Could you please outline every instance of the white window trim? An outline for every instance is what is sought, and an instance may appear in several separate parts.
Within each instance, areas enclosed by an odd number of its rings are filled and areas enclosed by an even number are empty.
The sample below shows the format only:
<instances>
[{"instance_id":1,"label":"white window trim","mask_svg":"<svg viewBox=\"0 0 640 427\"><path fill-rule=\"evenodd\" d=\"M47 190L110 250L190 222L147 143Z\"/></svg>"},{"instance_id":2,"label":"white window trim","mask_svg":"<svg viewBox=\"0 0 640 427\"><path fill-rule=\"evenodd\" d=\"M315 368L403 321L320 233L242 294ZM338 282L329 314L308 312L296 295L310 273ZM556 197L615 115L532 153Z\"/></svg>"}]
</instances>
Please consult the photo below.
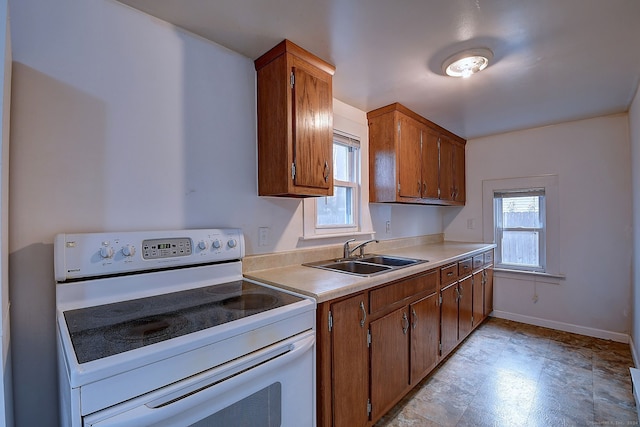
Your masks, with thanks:
<instances>
[{"instance_id":1,"label":"white window trim","mask_svg":"<svg viewBox=\"0 0 640 427\"><path fill-rule=\"evenodd\" d=\"M366 235L371 236L375 232L362 230L362 214L365 204L365 200L363 200L362 181L362 161L363 151L361 146L359 137L334 129L334 139L349 145L349 140L351 140L353 146L359 148L360 158L356 165L356 173L358 178L354 184L334 180L334 184L345 185L355 188L357 192L356 199L358 202L354 208L354 213L355 225L335 226L318 226L317 221L316 198L308 198L303 200L303 235L300 240L309 240L322 239L336 237L342 237Z\"/></svg>"},{"instance_id":2,"label":"white window trim","mask_svg":"<svg viewBox=\"0 0 640 427\"><path fill-rule=\"evenodd\" d=\"M483 242L488 243L494 243L494 192L528 188L544 188L545 192L546 226L546 265L545 272L536 272L507 269L509 273L534 274L541 276L548 276L556 278L564 278L562 255L560 249L561 239L559 225L560 220L559 189L559 180L557 175L541 175L539 176L483 180ZM495 271L501 271L497 267Z\"/></svg>"},{"instance_id":3,"label":"white window trim","mask_svg":"<svg viewBox=\"0 0 640 427\"><path fill-rule=\"evenodd\" d=\"M494 240L497 245L498 252L501 248L501 239L502 235L505 231L520 232L538 232L539 244L538 251L540 264L538 266L519 264L514 264L504 263L501 258L499 263L497 260L499 256L493 257L496 259L495 268L517 271L530 272L546 273L546 236L547 232L546 209L546 195L543 188L539 189L528 188L524 189L512 189L512 191L504 191L500 192L505 196L512 192L514 196L524 196L530 189L535 191L531 195L543 197L540 201L539 211L542 217L542 227L532 227L528 228L518 227L517 228L511 227L494 227L496 235ZM502 199L505 197L496 197L496 193L494 190L494 222L495 220L497 199ZM502 200L500 200L500 208L502 211ZM540 190L542 194L534 194L540 192L534 190Z\"/></svg>"}]
</instances>

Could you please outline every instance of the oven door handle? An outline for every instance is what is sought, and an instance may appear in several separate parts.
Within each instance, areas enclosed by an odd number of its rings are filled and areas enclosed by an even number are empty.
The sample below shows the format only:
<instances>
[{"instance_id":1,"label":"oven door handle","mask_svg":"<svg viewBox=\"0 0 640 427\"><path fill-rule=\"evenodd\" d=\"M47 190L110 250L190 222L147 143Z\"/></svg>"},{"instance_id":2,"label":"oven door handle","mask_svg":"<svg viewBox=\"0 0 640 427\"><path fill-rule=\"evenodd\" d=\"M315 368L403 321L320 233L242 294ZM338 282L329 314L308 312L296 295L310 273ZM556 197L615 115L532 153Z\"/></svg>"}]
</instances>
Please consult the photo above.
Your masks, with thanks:
<instances>
[{"instance_id":1,"label":"oven door handle","mask_svg":"<svg viewBox=\"0 0 640 427\"><path fill-rule=\"evenodd\" d=\"M135 399L139 404L127 411L109 415L109 408L91 415L85 418L85 426L140 426L163 421L170 426L172 417L179 416L180 421L176 421L176 425L184 424L186 414L190 413L194 418L193 422L197 422L197 411L189 410L207 402L208 410L219 411L234 402L228 394L246 384L251 384L253 378L273 370L286 369L286 366L312 349L315 342L315 334L310 331L301 336L286 340L276 347L271 347L257 351L170 386L171 391L159 390Z\"/></svg>"}]
</instances>

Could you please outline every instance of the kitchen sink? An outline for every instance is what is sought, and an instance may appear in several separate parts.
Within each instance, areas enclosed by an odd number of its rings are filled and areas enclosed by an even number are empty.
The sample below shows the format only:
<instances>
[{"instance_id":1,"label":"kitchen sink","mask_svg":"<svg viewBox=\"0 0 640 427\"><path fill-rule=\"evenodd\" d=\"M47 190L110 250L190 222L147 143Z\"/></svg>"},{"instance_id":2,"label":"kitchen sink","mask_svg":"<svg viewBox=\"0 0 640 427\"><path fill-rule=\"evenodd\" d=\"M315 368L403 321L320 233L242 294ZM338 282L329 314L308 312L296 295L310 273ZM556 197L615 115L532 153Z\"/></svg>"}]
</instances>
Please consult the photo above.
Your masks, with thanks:
<instances>
[{"instance_id":1,"label":"kitchen sink","mask_svg":"<svg viewBox=\"0 0 640 427\"><path fill-rule=\"evenodd\" d=\"M426 260L382 255L366 255L362 258L354 258L333 260L329 260L302 264L306 266L355 275L362 276L371 276L395 270L399 268L426 262Z\"/></svg>"}]
</instances>

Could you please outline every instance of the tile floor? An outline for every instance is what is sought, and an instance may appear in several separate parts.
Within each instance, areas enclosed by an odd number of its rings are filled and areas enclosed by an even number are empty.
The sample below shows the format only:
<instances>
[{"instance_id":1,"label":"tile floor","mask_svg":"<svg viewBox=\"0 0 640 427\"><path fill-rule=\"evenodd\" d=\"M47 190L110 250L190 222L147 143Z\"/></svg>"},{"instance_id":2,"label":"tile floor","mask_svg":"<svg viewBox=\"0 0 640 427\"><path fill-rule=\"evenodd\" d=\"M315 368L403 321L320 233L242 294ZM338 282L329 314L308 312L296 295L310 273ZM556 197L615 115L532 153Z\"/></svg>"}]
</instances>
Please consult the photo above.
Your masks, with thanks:
<instances>
[{"instance_id":1,"label":"tile floor","mask_svg":"<svg viewBox=\"0 0 640 427\"><path fill-rule=\"evenodd\" d=\"M490 318L482 325L436 370L377 423L375 427L434 426L514 427L521 426L541 427L570 426L622 426L639 425L632 391L629 367L633 366L629 345L524 324L500 319Z\"/></svg>"}]
</instances>

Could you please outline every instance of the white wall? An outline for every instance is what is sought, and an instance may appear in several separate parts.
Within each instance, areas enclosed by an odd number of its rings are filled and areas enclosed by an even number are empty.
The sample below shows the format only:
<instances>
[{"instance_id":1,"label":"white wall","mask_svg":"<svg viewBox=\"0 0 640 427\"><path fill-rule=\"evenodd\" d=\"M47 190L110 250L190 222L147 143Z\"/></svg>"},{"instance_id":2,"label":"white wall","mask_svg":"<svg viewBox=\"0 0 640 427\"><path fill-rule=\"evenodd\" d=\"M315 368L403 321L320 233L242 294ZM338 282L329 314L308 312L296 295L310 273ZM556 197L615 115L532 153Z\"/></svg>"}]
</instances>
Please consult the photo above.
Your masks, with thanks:
<instances>
[{"instance_id":1,"label":"white wall","mask_svg":"<svg viewBox=\"0 0 640 427\"><path fill-rule=\"evenodd\" d=\"M10 0L14 60L11 115L10 229L9 246L12 345L16 426L54 425L57 418L57 387L55 355L55 292L52 243L55 233L212 227L243 227L249 254L290 250L304 246L332 243L345 240L302 242L302 204L301 200L257 197L255 71L251 60L110 0ZM381 239L443 232L441 208L371 206L371 219L374 229L382 225ZM366 114L336 101L335 127L358 135L367 142ZM271 242L262 248L257 245L258 227L270 227ZM385 233L385 221L392 221L391 233Z\"/></svg>"},{"instance_id":2,"label":"white wall","mask_svg":"<svg viewBox=\"0 0 640 427\"><path fill-rule=\"evenodd\" d=\"M629 119L631 150L632 176L633 229L633 261L632 294L633 316L632 321L631 336L633 345L632 350L636 367L640 366L639 354L640 356L640 333L640 86L637 91L629 112Z\"/></svg>"},{"instance_id":3,"label":"white wall","mask_svg":"<svg viewBox=\"0 0 640 427\"><path fill-rule=\"evenodd\" d=\"M467 168L467 204L463 209L445 214L445 238L449 240L482 241L482 180L556 174L559 180L561 271L567 275L565 280L534 280L520 276L520 280L496 274L495 311L501 316L590 335L625 340L631 326L630 280L632 242L631 235L631 167L627 114L621 114L503 134L468 141L466 150ZM468 220L472 220L476 228L468 229Z\"/></svg>"},{"instance_id":4,"label":"white wall","mask_svg":"<svg viewBox=\"0 0 640 427\"><path fill-rule=\"evenodd\" d=\"M0 56L3 60L0 70L1 105L0 112L1 122L0 133L1 137L0 142L0 236L1 240L0 253L0 342L0 425L13 426L13 412L11 348L8 260L8 202L9 154L11 79L11 65L12 55L11 51L8 9L8 1L0 0Z\"/></svg>"}]
</instances>

